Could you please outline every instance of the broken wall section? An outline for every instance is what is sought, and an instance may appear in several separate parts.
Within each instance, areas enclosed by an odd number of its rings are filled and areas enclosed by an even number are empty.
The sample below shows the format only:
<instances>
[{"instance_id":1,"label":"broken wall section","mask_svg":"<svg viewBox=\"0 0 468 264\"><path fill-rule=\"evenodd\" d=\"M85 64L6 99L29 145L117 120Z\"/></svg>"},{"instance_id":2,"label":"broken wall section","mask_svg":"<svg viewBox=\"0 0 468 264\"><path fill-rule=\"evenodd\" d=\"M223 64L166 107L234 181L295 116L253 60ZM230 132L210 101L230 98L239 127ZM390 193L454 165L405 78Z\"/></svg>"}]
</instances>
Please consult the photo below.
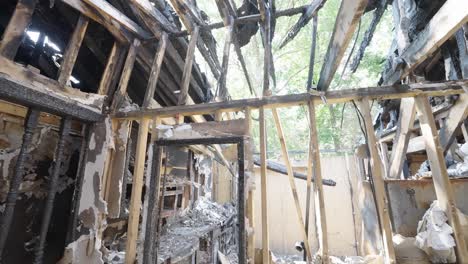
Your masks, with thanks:
<instances>
[{"instance_id":1,"label":"broken wall section","mask_svg":"<svg viewBox=\"0 0 468 264\"><path fill-rule=\"evenodd\" d=\"M58 139L58 126L41 122L34 132L32 144L28 146L28 151L22 180L19 191L20 195L16 204L12 227L9 233L8 241L4 256L5 263L31 263L34 255L34 249L38 241L41 221L49 184L49 179L52 172L55 149ZM44 258L45 263L55 263L61 258L68 229L69 215L72 205L72 199L80 153L81 137L76 135L80 131L72 130L72 135L66 138L63 162L60 167L60 174L58 182L58 193L56 194ZM24 129L23 125L24 119L21 115L17 116L0 113L0 218L3 217L6 197L9 190L9 181L13 174L17 157L20 151ZM41 121L56 120L51 116L42 116ZM21 108L16 113L22 113Z\"/></svg>"}]
</instances>

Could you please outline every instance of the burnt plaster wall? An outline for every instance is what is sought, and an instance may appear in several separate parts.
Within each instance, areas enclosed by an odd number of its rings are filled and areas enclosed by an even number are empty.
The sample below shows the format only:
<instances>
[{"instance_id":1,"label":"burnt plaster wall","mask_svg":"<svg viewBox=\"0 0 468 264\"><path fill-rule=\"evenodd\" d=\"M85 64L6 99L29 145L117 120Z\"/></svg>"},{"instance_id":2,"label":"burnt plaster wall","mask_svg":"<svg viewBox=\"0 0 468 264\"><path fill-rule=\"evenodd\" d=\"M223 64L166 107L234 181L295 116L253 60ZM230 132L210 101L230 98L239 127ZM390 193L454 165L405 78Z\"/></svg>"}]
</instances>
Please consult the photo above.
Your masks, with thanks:
<instances>
[{"instance_id":1,"label":"burnt plaster wall","mask_svg":"<svg viewBox=\"0 0 468 264\"><path fill-rule=\"evenodd\" d=\"M75 227L77 232L77 239L68 245L65 251L64 256L59 263L103 263L103 256L101 250L101 235L104 231L106 226L107 204L102 197L103 179L103 175L105 174L106 162L110 154L110 150L114 149L114 143L112 135L112 126L110 118L106 118L104 122L95 124L88 143L88 152L84 170L83 180L78 201L78 226Z\"/></svg>"},{"instance_id":2,"label":"burnt plaster wall","mask_svg":"<svg viewBox=\"0 0 468 264\"><path fill-rule=\"evenodd\" d=\"M34 255L34 248L38 239L42 215L50 176L52 172L55 147L58 139L58 133L53 127L40 125L35 131L32 143L29 147L29 151L23 175L23 180L20 187L20 196L16 205L13 223L9 233L7 246L4 252L4 263L31 263ZM80 138L72 136L66 140L64 155L64 162L61 166L59 189L55 199L54 207L49 230L45 252L44 263L56 263L60 258L63 252L71 203L79 157ZM21 144L23 132L23 120L18 118L11 118L1 115L0 120L0 217L2 217L9 186L9 180L12 175Z\"/></svg>"}]
</instances>

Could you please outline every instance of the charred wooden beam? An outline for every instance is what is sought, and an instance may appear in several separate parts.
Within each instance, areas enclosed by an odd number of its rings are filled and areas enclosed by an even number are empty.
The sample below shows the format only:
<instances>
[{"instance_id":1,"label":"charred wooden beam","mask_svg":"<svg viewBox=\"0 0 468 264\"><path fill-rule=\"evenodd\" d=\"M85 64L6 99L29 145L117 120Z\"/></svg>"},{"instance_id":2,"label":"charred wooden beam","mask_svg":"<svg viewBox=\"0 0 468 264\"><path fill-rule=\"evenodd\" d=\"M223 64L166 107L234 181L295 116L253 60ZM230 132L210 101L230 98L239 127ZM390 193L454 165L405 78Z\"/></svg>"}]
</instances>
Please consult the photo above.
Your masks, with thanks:
<instances>
[{"instance_id":1,"label":"charred wooden beam","mask_svg":"<svg viewBox=\"0 0 468 264\"><path fill-rule=\"evenodd\" d=\"M362 41L356 55L354 57L352 62L350 66L351 72L356 72L364 55L366 49L372 40L373 36L378 24L380 21L386 9L388 0L377 0L378 4L373 14L372 20L371 20L369 28L367 29L365 33Z\"/></svg>"},{"instance_id":2,"label":"charred wooden beam","mask_svg":"<svg viewBox=\"0 0 468 264\"><path fill-rule=\"evenodd\" d=\"M405 77L424 61L433 53L448 39L454 35L456 31L462 27L462 25L468 22L468 1L447 0L444 4L437 12L422 31L416 36L414 41L407 47L403 50L399 57L404 63L403 67L392 68L389 73L386 73L387 79L383 81L385 85L395 84Z\"/></svg>"},{"instance_id":3,"label":"charred wooden beam","mask_svg":"<svg viewBox=\"0 0 468 264\"><path fill-rule=\"evenodd\" d=\"M43 263L43 259L47 235L49 229L50 221L52 215L56 192L57 194L58 183L61 167L64 157L64 150L66 138L69 135L71 127L71 119L67 117L62 118L59 134L59 140L58 140L54 157L54 167L53 172L50 178L49 189L47 195L46 202L42 217L41 224L41 228L39 237L39 241L37 245L35 250L34 263L39 264Z\"/></svg>"},{"instance_id":4,"label":"charred wooden beam","mask_svg":"<svg viewBox=\"0 0 468 264\"><path fill-rule=\"evenodd\" d=\"M258 3L263 29L263 34L264 56L264 65L263 88L263 96L267 96L271 93L270 88L270 79L272 67L271 66L273 62L271 42L272 38L271 24L272 20L271 15L271 7L267 4L266 0L259 0Z\"/></svg>"},{"instance_id":5,"label":"charred wooden beam","mask_svg":"<svg viewBox=\"0 0 468 264\"><path fill-rule=\"evenodd\" d=\"M296 37L300 30L306 25L307 25L312 18L313 17L317 15L318 10L322 8L326 1L327 0L313 0L311 4L307 6L304 13L302 15L299 19L288 31L285 37L282 41L279 46L279 48L283 48L285 46Z\"/></svg>"},{"instance_id":6,"label":"charred wooden beam","mask_svg":"<svg viewBox=\"0 0 468 264\"><path fill-rule=\"evenodd\" d=\"M313 18L312 33L312 37L310 54L309 67L308 77L307 84L307 91L308 91L312 90L314 73L315 55L317 39L317 30L318 20L317 16L314 16Z\"/></svg>"},{"instance_id":7,"label":"charred wooden beam","mask_svg":"<svg viewBox=\"0 0 468 264\"><path fill-rule=\"evenodd\" d=\"M4 251L8 236L13 219L14 212L19 193L19 188L23 178L25 161L26 161L28 153L26 152L31 144L34 131L37 126L40 113L38 110L33 109L29 109L25 120L24 127L24 131L21 148L15 165L13 174L10 180L10 187L7 196L5 208L2 219L0 230L0 263L1 263L3 252Z\"/></svg>"},{"instance_id":8,"label":"charred wooden beam","mask_svg":"<svg viewBox=\"0 0 468 264\"><path fill-rule=\"evenodd\" d=\"M160 11L150 5L153 8L151 13L140 10L141 6L134 1L141 2L149 2L146 0L133 0L128 3L132 6L135 7L134 14L138 17L140 22L146 26L156 38L160 40L163 32L160 25L162 24L169 27L175 26L164 16L160 15ZM182 38L173 38L171 42L168 43L166 50L167 57L172 60L172 63L166 63L166 66L173 77L176 78L183 70L185 66L185 62L178 50L176 49L176 45L182 47L188 46L186 40ZM205 97L203 90L200 86L204 81L199 78L194 78L202 75L197 65L194 65L193 70L195 74L190 80L192 95L195 94L204 101ZM150 66L152 62L148 62L148 58L145 54L153 54L145 48L142 48L140 52L139 60L143 61ZM179 88L175 90L181 90Z\"/></svg>"},{"instance_id":9,"label":"charred wooden beam","mask_svg":"<svg viewBox=\"0 0 468 264\"><path fill-rule=\"evenodd\" d=\"M159 42L158 46L153 63L150 74L148 86L146 91L142 107L144 108L148 108L152 99L153 99L161 70L164 57L168 41L168 36L164 32Z\"/></svg>"},{"instance_id":10,"label":"charred wooden beam","mask_svg":"<svg viewBox=\"0 0 468 264\"><path fill-rule=\"evenodd\" d=\"M380 100L389 99L396 99L408 97L413 97L419 94L424 94L428 96L441 96L464 93L463 86L468 85L468 80L455 81L435 83L427 83L423 84L419 83L400 85L350 89L320 93L310 93L296 94L277 96L270 96L261 98L245 99L193 105L167 107L159 109L150 109L142 111L136 110L137 111L120 112L115 114L114 117L119 118L137 119L137 118L154 116L165 117L170 117L178 114L183 116L210 114L219 111L230 112L241 111L246 107L250 107L253 109L263 107L267 108L292 106L305 104L310 100L314 100L315 103L323 103L322 99L326 99L329 104L342 103L360 99L367 97Z\"/></svg>"},{"instance_id":11,"label":"charred wooden beam","mask_svg":"<svg viewBox=\"0 0 468 264\"><path fill-rule=\"evenodd\" d=\"M246 227L246 218L245 214L246 208L246 190L245 165L244 150L245 152L244 143L244 138L238 142L237 147L238 161L238 172L237 199L237 207L238 235L238 259L239 263L243 264L247 264L247 247L246 240L247 236Z\"/></svg>"},{"instance_id":12,"label":"charred wooden beam","mask_svg":"<svg viewBox=\"0 0 468 264\"><path fill-rule=\"evenodd\" d=\"M234 22L237 17L237 15L232 6L230 7L232 8L228 8L228 13L226 18L224 14L222 11L221 15L223 18L225 25L227 26L228 32L232 31L233 32L229 35L232 39L232 42L234 46L236 54L241 65L243 72L250 90L251 94L256 96L256 92L253 87L251 81L246 64L238 38L239 32L238 34L238 29L235 25L234 27ZM228 6L230 5L228 2L224 4ZM226 41L227 43L227 38Z\"/></svg>"},{"instance_id":13,"label":"charred wooden beam","mask_svg":"<svg viewBox=\"0 0 468 264\"><path fill-rule=\"evenodd\" d=\"M227 30L225 36L225 40L222 63L221 72L221 74L218 81L217 94L220 100L223 101L227 100L228 95L228 91L226 85L229 62L232 40L234 32L234 28L232 25L232 17L229 17L230 22L231 26L227 27Z\"/></svg>"},{"instance_id":14,"label":"charred wooden beam","mask_svg":"<svg viewBox=\"0 0 468 264\"><path fill-rule=\"evenodd\" d=\"M124 51L124 47L117 42L115 42L109 55L103 75L101 79L97 93L101 95L107 95L115 83L123 63Z\"/></svg>"},{"instance_id":15,"label":"charred wooden beam","mask_svg":"<svg viewBox=\"0 0 468 264\"><path fill-rule=\"evenodd\" d=\"M160 201L161 177L162 151L162 148L153 143L153 152L155 155L152 163L151 174L150 188L151 192L149 192L148 205L149 210L147 219L146 220L146 229L144 246L143 263L145 264L154 263L157 261L153 260L153 256L156 252L155 243L155 236L158 228L160 213L159 215L160 205L159 207Z\"/></svg>"},{"instance_id":16,"label":"charred wooden beam","mask_svg":"<svg viewBox=\"0 0 468 264\"><path fill-rule=\"evenodd\" d=\"M324 60L317 89L321 91L326 91L329 87L332 81L336 71L343 57L349 43L350 42L358 23L367 5L368 0L359 0L355 1L342 1L337 17L333 33L330 40Z\"/></svg>"},{"instance_id":17,"label":"charred wooden beam","mask_svg":"<svg viewBox=\"0 0 468 264\"><path fill-rule=\"evenodd\" d=\"M287 170L285 166L284 165L274 161L269 160L268 159L266 163L267 165L267 169L284 175L287 175ZM303 180L307 180L307 175L302 173L296 172L294 172L294 178ZM323 185L330 186L336 186L336 182L332 180L328 179L323 179L322 181ZM259 158L258 157L254 157L254 164L258 166L261 166L261 162ZM312 182L314 181L312 178Z\"/></svg>"},{"instance_id":18,"label":"charred wooden beam","mask_svg":"<svg viewBox=\"0 0 468 264\"><path fill-rule=\"evenodd\" d=\"M142 28L136 23L123 14L109 3L107 1L99 0L82 0L92 7L98 12L102 19L106 20L108 24L118 25L119 27L123 27L129 31L141 40L149 39L152 36L147 31ZM78 1L76 0L70 0L73 1Z\"/></svg>"},{"instance_id":19,"label":"charred wooden beam","mask_svg":"<svg viewBox=\"0 0 468 264\"><path fill-rule=\"evenodd\" d=\"M39 109L43 111L61 116L70 116L76 119L88 122L95 122L103 119L101 112L103 96L86 94L71 88L67 88L64 90L59 86L57 81L48 78L18 65L11 61L0 56L0 94L0 98L9 101L19 104Z\"/></svg>"},{"instance_id":20,"label":"charred wooden beam","mask_svg":"<svg viewBox=\"0 0 468 264\"><path fill-rule=\"evenodd\" d=\"M134 66L139 47L141 43L138 39L135 39L130 47L129 51L126 58L122 73L120 78L119 85L118 89L114 95L111 107L112 111L117 110L121 105L127 92L128 85Z\"/></svg>"},{"instance_id":21,"label":"charred wooden beam","mask_svg":"<svg viewBox=\"0 0 468 264\"><path fill-rule=\"evenodd\" d=\"M411 132L414 124L416 112L414 98L403 98L401 101L397 132L393 143L391 158L391 162L388 173L389 178L395 179L399 179L403 169L404 162L406 158L406 154L408 149L408 144L410 140Z\"/></svg>"},{"instance_id":22,"label":"charred wooden beam","mask_svg":"<svg viewBox=\"0 0 468 264\"><path fill-rule=\"evenodd\" d=\"M66 244L72 243L74 241L78 238L77 232L78 222L79 221L78 216L79 206L81 198L82 193L82 189L85 173L85 168L87 163L89 151L89 145L95 126L95 122L90 124L86 124L83 128L83 132L82 133L83 139L81 143L80 154L77 172L75 181L73 194L72 199L72 204L68 221L69 222L68 227L66 239Z\"/></svg>"},{"instance_id":23,"label":"charred wooden beam","mask_svg":"<svg viewBox=\"0 0 468 264\"><path fill-rule=\"evenodd\" d=\"M30 23L34 12L35 7L38 1L36 0L19 0L16 7L14 12L6 28L0 43L0 55L1 55L9 59L13 60L15 56L20 45L26 30Z\"/></svg>"},{"instance_id":24,"label":"charred wooden beam","mask_svg":"<svg viewBox=\"0 0 468 264\"><path fill-rule=\"evenodd\" d=\"M368 98L357 101L357 103L362 117L365 128L366 140L370 157L370 169L372 177L371 178L373 184L375 197L375 204L377 211L377 216L379 223L383 249L383 254L385 263L396 263L395 250L392 240L393 236L391 222L389 214L389 204L386 191L385 190L383 170L383 165L377 149L377 145Z\"/></svg>"},{"instance_id":25,"label":"charred wooden beam","mask_svg":"<svg viewBox=\"0 0 468 264\"><path fill-rule=\"evenodd\" d=\"M277 18L287 16L292 16L303 13L310 5L306 5L302 6L278 11L274 13L274 18ZM237 17L239 18L234 19L234 25L237 25L251 23L256 23L261 21L261 14L255 14L253 15L243 16ZM201 26L201 30L210 30L217 29L225 27L225 25L223 21L219 22ZM175 33L170 35L177 36L185 36L189 34L186 30Z\"/></svg>"},{"instance_id":26,"label":"charred wooden beam","mask_svg":"<svg viewBox=\"0 0 468 264\"><path fill-rule=\"evenodd\" d=\"M458 30L456 34L456 39L459 52L459 58L461 71L463 79L468 79L468 25L466 24L465 24L462 29Z\"/></svg>"},{"instance_id":27,"label":"charred wooden beam","mask_svg":"<svg viewBox=\"0 0 468 264\"><path fill-rule=\"evenodd\" d=\"M93 20L101 25L109 31L119 42L128 44L132 42L136 35L131 32L131 31L126 29L121 23L114 23L113 20L105 19L105 16L100 14L97 9L89 5L83 1L71 0L61 0L69 6Z\"/></svg>"},{"instance_id":28,"label":"charred wooden beam","mask_svg":"<svg viewBox=\"0 0 468 264\"><path fill-rule=\"evenodd\" d=\"M189 92L190 81L192 78L192 69L193 63L195 59L195 51L196 43L198 42L199 32L199 27L195 27L193 32L187 52L187 56L186 56L184 69L182 77L182 83L178 100L178 105L185 105L187 101L188 92Z\"/></svg>"},{"instance_id":29,"label":"charred wooden beam","mask_svg":"<svg viewBox=\"0 0 468 264\"><path fill-rule=\"evenodd\" d=\"M58 72L58 81L59 85L63 86L67 85L67 83L70 79L79 51L87 29L89 21L87 17L81 14L76 25L73 33L70 40L67 45L63 59Z\"/></svg>"}]
</instances>

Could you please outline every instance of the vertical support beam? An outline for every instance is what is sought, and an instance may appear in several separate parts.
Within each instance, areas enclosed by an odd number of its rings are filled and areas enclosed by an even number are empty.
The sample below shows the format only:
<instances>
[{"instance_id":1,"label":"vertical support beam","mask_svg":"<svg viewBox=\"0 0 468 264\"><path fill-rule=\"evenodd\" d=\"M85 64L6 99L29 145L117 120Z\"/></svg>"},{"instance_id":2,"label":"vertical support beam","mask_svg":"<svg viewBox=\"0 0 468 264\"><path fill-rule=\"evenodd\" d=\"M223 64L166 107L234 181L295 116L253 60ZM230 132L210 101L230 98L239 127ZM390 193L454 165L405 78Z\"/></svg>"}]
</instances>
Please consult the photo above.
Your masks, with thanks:
<instances>
[{"instance_id":1,"label":"vertical support beam","mask_svg":"<svg viewBox=\"0 0 468 264\"><path fill-rule=\"evenodd\" d=\"M356 0L354 1L342 1L337 16L333 33L330 40L322 69L321 70L320 77L317 88L321 91L326 91L330 85L351 39L357 26L358 22L366 7L369 0Z\"/></svg>"},{"instance_id":2,"label":"vertical support beam","mask_svg":"<svg viewBox=\"0 0 468 264\"><path fill-rule=\"evenodd\" d=\"M252 145L253 139L251 135L252 123L251 115L251 111L250 107L245 109L245 114L246 130L248 137L247 143L245 144L246 148L246 154L248 161L248 165L247 163L246 169L249 173L253 171L253 167L254 165L252 160L250 160L252 157ZM249 227L255 230L254 211L254 191L255 191L253 186L248 186L247 211L247 217L249 220ZM247 239L247 256L249 260L253 263L255 256L255 232L249 232ZM253 173L248 175L251 177L254 177Z\"/></svg>"},{"instance_id":3,"label":"vertical support beam","mask_svg":"<svg viewBox=\"0 0 468 264\"><path fill-rule=\"evenodd\" d=\"M468 40L466 36L467 36L468 32L465 32L468 30L468 26L466 23L463 27L456 32L456 39L459 52L459 56L460 66L463 80L464 79L468 79Z\"/></svg>"},{"instance_id":4,"label":"vertical support beam","mask_svg":"<svg viewBox=\"0 0 468 264\"><path fill-rule=\"evenodd\" d=\"M264 108L260 106L259 111L259 118L260 140L260 155L261 189L261 195L262 229L262 264L270 264L269 247L269 240L268 217L268 208L267 185L267 164L266 149L267 145L266 136L266 124Z\"/></svg>"},{"instance_id":5,"label":"vertical support beam","mask_svg":"<svg viewBox=\"0 0 468 264\"><path fill-rule=\"evenodd\" d=\"M134 65L136 58L138 49L140 45L140 41L135 38L129 49L120 79L118 89L114 95L113 100L111 107L112 111L116 111L121 104L127 91L128 85Z\"/></svg>"},{"instance_id":6,"label":"vertical support beam","mask_svg":"<svg viewBox=\"0 0 468 264\"><path fill-rule=\"evenodd\" d=\"M246 238L245 215L245 208L246 204L245 193L245 170L244 147L244 141L240 141L237 146L238 158L238 184L237 188L238 208L238 224L239 228L238 233L238 239L239 243L238 248L238 256L239 264L247 264L246 257Z\"/></svg>"},{"instance_id":7,"label":"vertical support beam","mask_svg":"<svg viewBox=\"0 0 468 264\"><path fill-rule=\"evenodd\" d=\"M453 191L448 175L442 146L439 138L437 134L437 130L429 101L427 96L417 96L415 100L420 122L421 129L424 139L428 158L431 169L437 200L439 201L439 206L444 210L447 215L449 223L453 229L456 245L457 263L468 263L468 254L466 246L466 242L463 235L463 231L455 202Z\"/></svg>"},{"instance_id":8,"label":"vertical support beam","mask_svg":"<svg viewBox=\"0 0 468 264\"><path fill-rule=\"evenodd\" d=\"M263 96L270 94L270 73L272 61L271 40L271 7L266 6L265 0L258 1L259 8L263 23L264 31L263 37L264 39L264 70L263 91Z\"/></svg>"},{"instance_id":9,"label":"vertical support beam","mask_svg":"<svg viewBox=\"0 0 468 264\"><path fill-rule=\"evenodd\" d=\"M14 168L14 172L10 180L10 186L6 201L6 207L2 219L1 227L0 232L0 263L1 263L3 251L5 247L8 236L13 218L14 211L19 193L18 193L21 182L22 182L24 170L24 164L26 160L27 156L27 149L31 144L34 131L37 126L40 114L39 110L29 109L26 116L24 126L24 131L21 148Z\"/></svg>"},{"instance_id":10,"label":"vertical support beam","mask_svg":"<svg viewBox=\"0 0 468 264\"><path fill-rule=\"evenodd\" d=\"M13 60L21 43L24 34L31 21L32 16L34 12L35 7L37 3L37 0L19 0L16 6L16 8L4 32L2 39L0 43L0 55L5 57L11 60Z\"/></svg>"},{"instance_id":11,"label":"vertical support beam","mask_svg":"<svg viewBox=\"0 0 468 264\"><path fill-rule=\"evenodd\" d=\"M69 225L66 240L66 245L77 239L76 229L78 225L78 214L81 196L81 192L83 184L86 164L88 159L89 147L89 143L95 127L94 123L91 124L86 124L83 128L82 136L83 136L82 142L81 144L79 161L74 188L74 191L72 201L72 207L70 212L69 221Z\"/></svg>"},{"instance_id":12,"label":"vertical support beam","mask_svg":"<svg viewBox=\"0 0 468 264\"><path fill-rule=\"evenodd\" d=\"M307 180L307 201L308 207L306 211L309 211L310 201L310 188L312 177L314 175L314 187L315 207L317 218L317 226L319 246L319 252L322 257L323 264L327 264L329 262L328 253L328 232L324 199L324 194L322 180L320 155L318 139L318 133L316 123L315 106L312 99L308 102L309 120L309 150L308 157ZM308 213L305 217L309 217Z\"/></svg>"},{"instance_id":13,"label":"vertical support beam","mask_svg":"<svg viewBox=\"0 0 468 264\"><path fill-rule=\"evenodd\" d=\"M161 36L158 45L157 51L154 58L149 79L149 82L146 91L143 103L143 108L148 108L152 99L153 99L157 84L162 65L167 45L168 39L168 35L164 32Z\"/></svg>"},{"instance_id":14,"label":"vertical support beam","mask_svg":"<svg viewBox=\"0 0 468 264\"><path fill-rule=\"evenodd\" d=\"M461 125L461 128L462 132L465 142L468 142L468 132L465 124L464 121Z\"/></svg>"},{"instance_id":15,"label":"vertical support beam","mask_svg":"<svg viewBox=\"0 0 468 264\"><path fill-rule=\"evenodd\" d=\"M119 42L115 42L111 50L111 52L108 58L104 72L100 82L98 90L98 94L103 95L107 95L113 82L117 75L119 70L119 62L123 56L123 48Z\"/></svg>"},{"instance_id":16,"label":"vertical support beam","mask_svg":"<svg viewBox=\"0 0 468 264\"><path fill-rule=\"evenodd\" d=\"M391 162L390 167L388 173L389 178L394 179L400 178L403 168L404 162L406 158L406 153L408 148L408 144L410 139L410 134L414 124L416 112L416 110L414 98L402 98L400 106L400 114L396 136L394 140L391 157Z\"/></svg>"},{"instance_id":17,"label":"vertical support beam","mask_svg":"<svg viewBox=\"0 0 468 264\"><path fill-rule=\"evenodd\" d=\"M148 217L146 221L146 231L144 243L143 259L143 263L146 264L154 263L157 261L153 259L155 245L154 240L155 234L157 230L157 225L159 222L159 206L161 178L162 151L161 147L157 146L154 142L153 147L154 159L152 165L151 181L149 190L148 209Z\"/></svg>"},{"instance_id":18,"label":"vertical support beam","mask_svg":"<svg viewBox=\"0 0 468 264\"><path fill-rule=\"evenodd\" d=\"M80 48L85 35L89 20L85 15L81 14L76 25L73 33L66 48L63 60L59 69L58 74L58 82L60 86L65 86L69 80L71 76Z\"/></svg>"},{"instance_id":19,"label":"vertical support beam","mask_svg":"<svg viewBox=\"0 0 468 264\"><path fill-rule=\"evenodd\" d=\"M386 142L379 142L379 151L383 165L384 173L385 171L384 177L387 178L388 178L388 173L390 166L390 164L388 152L388 146Z\"/></svg>"},{"instance_id":20,"label":"vertical support beam","mask_svg":"<svg viewBox=\"0 0 468 264\"><path fill-rule=\"evenodd\" d=\"M63 153L65 144L65 140L68 136L70 132L71 124L71 119L68 117L62 117L59 135L59 139L57 144L55 153L54 170L52 175L50 179L50 183L46 201L45 207L42 218L40 234L39 238L39 242L36 247L35 254L34 263L37 264L43 263L43 257L45 248L45 244L51 218L52 214L55 197L57 190L57 186L61 168L61 165L63 161Z\"/></svg>"},{"instance_id":21,"label":"vertical support beam","mask_svg":"<svg viewBox=\"0 0 468 264\"><path fill-rule=\"evenodd\" d=\"M365 98L357 102L364 121L365 129L367 136L367 142L369 150L371 164L372 178L375 190L377 212L381 227L385 258L385 263L396 263L395 253L392 240L393 236L392 232L388 206L388 200L386 196L385 188L384 184L382 163L378 152L376 139L372 121L368 98Z\"/></svg>"},{"instance_id":22,"label":"vertical support beam","mask_svg":"<svg viewBox=\"0 0 468 264\"><path fill-rule=\"evenodd\" d=\"M195 50L199 35L200 30L199 26L195 26L193 30L191 36L190 42L188 47L182 79L179 97L178 100L178 105L186 105L189 89L190 83Z\"/></svg>"},{"instance_id":23,"label":"vertical support beam","mask_svg":"<svg viewBox=\"0 0 468 264\"><path fill-rule=\"evenodd\" d=\"M128 225L125 264L134 264L136 257L136 247L138 236L138 231L140 212L144 170L149 126L150 119L144 118L140 122L136 149L135 166L134 174L133 176L132 193L130 201Z\"/></svg>"},{"instance_id":24,"label":"vertical support beam","mask_svg":"<svg viewBox=\"0 0 468 264\"><path fill-rule=\"evenodd\" d=\"M289 181L293 197L301 231L303 238L308 259L312 260L311 248L309 242L305 229L303 216L302 211L300 205L299 198L296 185L294 178L294 174L292 166L290 160L286 144L282 127L277 110L276 108L272 108L272 111L277 131L279 141L281 146L283 158L288 171Z\"/></svg>"},{"instance_id":25,"label":"vertical support beam","mask_svg":"<svg viewBox=\"0 0 468 264\"><path fill-rule=\"evenodd\" d=\"M164 167L162 179L162 188L160 198L157 205L158 206L158 210L157 214L158 216L156 224L156 230L154 242L153 254L153 258L156 262L157 264L158 259L159 247L160 239L162 224L162 219L161 215L163 210L164 204L165 195L167 180L167 148L163 147L161 151L162 154L165 155L164 162Z\"/></svg>"}]
</instances>

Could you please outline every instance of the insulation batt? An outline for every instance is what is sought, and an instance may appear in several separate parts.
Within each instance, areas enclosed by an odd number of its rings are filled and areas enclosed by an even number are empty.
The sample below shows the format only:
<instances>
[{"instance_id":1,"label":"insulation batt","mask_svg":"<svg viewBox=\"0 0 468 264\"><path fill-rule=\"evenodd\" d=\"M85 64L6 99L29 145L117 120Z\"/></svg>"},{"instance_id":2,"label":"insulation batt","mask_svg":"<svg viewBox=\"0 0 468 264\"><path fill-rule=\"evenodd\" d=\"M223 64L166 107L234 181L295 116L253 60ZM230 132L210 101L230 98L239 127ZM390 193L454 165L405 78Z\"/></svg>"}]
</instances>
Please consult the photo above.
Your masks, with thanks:
<instances>
[{"instance_id":1,"label":"insulation batt","mask_svg":"<svg viewBox=\"0 0 468 264\"><path fill-rule=\"evenodd\" d=\"M415 244L427 254L433 263L456 263L456 258L454 249L455 245L454 239L452 236L453 230L447 223L448 218L438 204L438 201L434 201L431 206L418 224L417 234Z\"/></svg>"}]
</instances>

